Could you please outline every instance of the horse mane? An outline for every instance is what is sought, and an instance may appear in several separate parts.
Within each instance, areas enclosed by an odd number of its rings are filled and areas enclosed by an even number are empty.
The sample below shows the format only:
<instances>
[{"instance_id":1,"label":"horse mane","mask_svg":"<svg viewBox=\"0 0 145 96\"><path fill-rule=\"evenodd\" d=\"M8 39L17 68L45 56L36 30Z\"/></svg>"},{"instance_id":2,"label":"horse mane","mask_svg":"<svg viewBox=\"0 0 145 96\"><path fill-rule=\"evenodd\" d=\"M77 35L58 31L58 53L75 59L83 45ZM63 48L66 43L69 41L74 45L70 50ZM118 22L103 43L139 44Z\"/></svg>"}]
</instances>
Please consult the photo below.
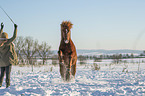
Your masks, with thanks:
<instances>
[{"instance_id":1,"label":"horse mane","mask_svg":"<svg viewBox=\"0 0 145 96\"><path fill-rule=\"evenodd\" d=\"M61 25L61 27L66 28L64 27L69 27L67 28L71 29L73 24L69 21L63 21Z\"/></svg>"}]
</instances>

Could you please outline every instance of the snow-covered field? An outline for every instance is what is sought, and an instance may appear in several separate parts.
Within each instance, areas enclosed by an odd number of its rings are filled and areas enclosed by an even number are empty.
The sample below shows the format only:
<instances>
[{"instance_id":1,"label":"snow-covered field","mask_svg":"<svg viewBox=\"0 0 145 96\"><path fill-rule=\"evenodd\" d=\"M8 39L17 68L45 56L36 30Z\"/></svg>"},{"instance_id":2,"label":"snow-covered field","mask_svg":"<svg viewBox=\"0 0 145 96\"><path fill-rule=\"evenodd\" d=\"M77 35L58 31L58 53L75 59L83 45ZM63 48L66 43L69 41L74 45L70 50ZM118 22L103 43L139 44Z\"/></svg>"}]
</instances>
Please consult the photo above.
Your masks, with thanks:
<instances>
[{"instance_id":1,"label":"snow-covered field","mask_svg":"<svg viewBox=\"0 0 145 96\"><path fill-rule=\"evenodd\" d=\"M112 64L110 60L102 60L104 61L98 63L96 62L94 63L101 67L100 71L95 70L91 70L94 68L92 68L93 64L90 64L94 61L89 60L86 65L83 65L77 64L77 70L75 80L69 83L65 82L62 81L59 72L59 66L47 65L39 67L34 67L34 71L32 73L31 69L32 70L31 66L27 67L27 66L23 67L15 66L12 67L11 78L11 85L9 88L5 88L5 81L4 81L2 86L0 89L0 96L125 96L145 96L145 63L140 61L145 60L145 59L141 60L142 59L134 59L132 62L132 59L128 59L127 62L126 62L119 64Z\"/></svg>"}]
</instances>

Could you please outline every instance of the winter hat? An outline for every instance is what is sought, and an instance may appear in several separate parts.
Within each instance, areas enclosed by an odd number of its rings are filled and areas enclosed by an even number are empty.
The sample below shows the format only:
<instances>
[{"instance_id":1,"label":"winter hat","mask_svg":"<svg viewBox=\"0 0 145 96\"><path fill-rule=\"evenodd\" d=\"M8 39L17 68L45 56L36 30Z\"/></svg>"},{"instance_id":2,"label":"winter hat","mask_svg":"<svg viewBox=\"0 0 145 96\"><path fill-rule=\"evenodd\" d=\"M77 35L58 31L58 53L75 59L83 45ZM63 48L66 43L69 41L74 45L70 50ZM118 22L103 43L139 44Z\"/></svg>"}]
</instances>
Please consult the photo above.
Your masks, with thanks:
<instances>
[{"instance_id":1,"label":"winter hat","mask_svg":"<svg viewBox=\"0 0 145 96\"><path fill-rule=\"evenodd\" d=\"M4 31L1 35L1 38L5 38L8 39L8 34L5 32Z\"/></svg>"}]
</instances>

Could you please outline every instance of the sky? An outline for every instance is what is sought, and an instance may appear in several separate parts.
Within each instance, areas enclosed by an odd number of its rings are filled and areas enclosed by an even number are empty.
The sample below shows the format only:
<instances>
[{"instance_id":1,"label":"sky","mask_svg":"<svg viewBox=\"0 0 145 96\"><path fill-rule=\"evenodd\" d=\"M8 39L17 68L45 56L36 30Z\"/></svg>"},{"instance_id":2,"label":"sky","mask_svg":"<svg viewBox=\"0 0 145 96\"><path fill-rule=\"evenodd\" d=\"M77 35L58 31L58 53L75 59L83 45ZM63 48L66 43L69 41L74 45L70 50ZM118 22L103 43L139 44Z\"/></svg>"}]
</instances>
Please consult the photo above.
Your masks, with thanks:
<instances>
[{"instance_id":1,"label":"sky","mask_svg":"<svg viewBox=\"0 0 145 96\"><path fill-rule=\"evenodd\" d=\"M48 43L51 47L51 49L58 50L61 38L60 25L62 21L69 20L73 23L73 27L71 31L71 37L77 49L104 49L108 50L127 49L145 50L145 0L0 0L0 4L3 8L18 26L18 36L24 36L22 37L30 36L34 38L32 39L37 39L40 43L44 41ZM13 24L0 8L0 22L3 22L5 24L4 31L8 33L10 38L13 34Z\"/></svg>"}]
</instances>

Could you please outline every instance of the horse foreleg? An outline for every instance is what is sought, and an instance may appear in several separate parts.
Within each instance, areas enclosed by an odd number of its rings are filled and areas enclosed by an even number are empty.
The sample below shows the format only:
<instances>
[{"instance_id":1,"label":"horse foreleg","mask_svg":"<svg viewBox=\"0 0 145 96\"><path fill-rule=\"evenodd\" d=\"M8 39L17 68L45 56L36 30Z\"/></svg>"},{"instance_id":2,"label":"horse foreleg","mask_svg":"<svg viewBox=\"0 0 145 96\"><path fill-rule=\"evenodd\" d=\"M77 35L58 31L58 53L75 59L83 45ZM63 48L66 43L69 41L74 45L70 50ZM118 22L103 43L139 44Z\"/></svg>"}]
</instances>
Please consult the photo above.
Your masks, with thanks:
<instances>
[{"instance_id":1,"label":"horse foreleg","mask_svg":"<svg viewBox=\"0 0 145 96\"><path fill-rule=\"evenodd\" d=\"M58 51L59 63L62 64L64 63L63 57L63 54L61 50Z\"/></svg>"},{"instance_id":2,"label":"horse foreleg","mask_svg":"<svg viewBox=\"0 0 145 96\"><path fill-rule=\"evenodd\" d=\"M72 61L72 56L70 54L69 59L69 66L68 64L69 71L71 71Z\"/></svg>"},{"instance_id":3,"label":"horse foreleg","mask_svg":"<svg viewBox=\"0 0 145 96\"><path fill-rule=\"evenodd\" d=\"M58 64L60 65L60 74L62 79L64 79L65 75L65 68L62 64Z\"/></svg>"},{"instance_id":4,"label":"horse foreleg","mask_svg":"<svg viewBox=\"0 0 145 96\"><path fill-rule=\"evenodd\" d=\"M63 54L61 50L58 51L59 64L60 68L60 72L61 78L65 79L64 78L64 72L65 68L64 65Z\"/></svg>"},{"instance_id":5,"label":"horse foreleg","mask_svg":"<svg viewBox=\"0 0 145 96\"><path fill-rule=\"evenodd\" d=\"M68 64L66 68L66 81L69 81L71 78L71 71L72 61L72 57L70 56L69 55Z\"/></svg>"},{"instance_id":6,"label":"horse foreleg","mask_svg":"<svg viewBox=\"0 0 145 96\"><path fill-rule=\"evenodd\" d=\"M75 64L74 63L71 67L71 73L75 78L76 68L76 61Z\"/></svg>"}]
</instances>

